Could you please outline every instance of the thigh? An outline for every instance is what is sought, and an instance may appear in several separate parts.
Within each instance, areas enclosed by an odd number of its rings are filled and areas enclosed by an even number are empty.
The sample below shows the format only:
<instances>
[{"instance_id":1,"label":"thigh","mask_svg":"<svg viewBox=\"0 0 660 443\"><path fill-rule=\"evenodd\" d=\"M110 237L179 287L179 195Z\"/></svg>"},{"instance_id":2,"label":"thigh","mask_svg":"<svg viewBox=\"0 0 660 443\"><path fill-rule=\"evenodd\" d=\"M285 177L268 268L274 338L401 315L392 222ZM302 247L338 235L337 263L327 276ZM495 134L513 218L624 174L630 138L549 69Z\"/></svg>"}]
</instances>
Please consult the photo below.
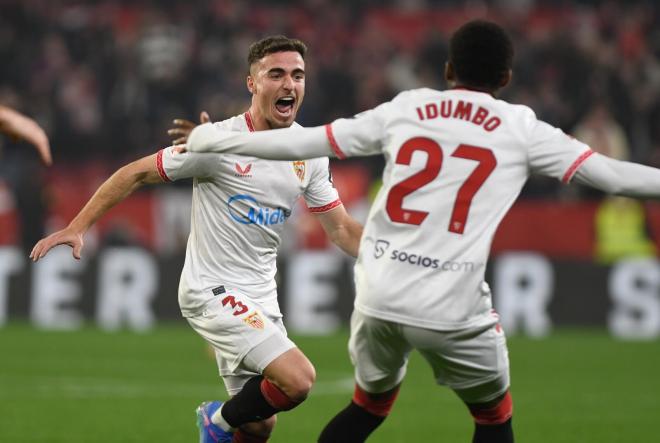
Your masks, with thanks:
<instances>
[{"instance_id":1,"label":"thigh","mask_svg":"<svg viewBox=\"0 0 660 443\"><path fill-rule=\"evenodd\" d=\"M503 394L509 387L509 365L505 334L497 324L486 325L452 332L442 331L434 331L406 326L405 332L409 340L431 366L437 383L449 386L465 401L470 403L486 402Z\"/></svg>"},{"instance_id":2,"label":"thigh","mask_svg":"<svg viewBox=\"0 0 660 443\"><path fill-rule=\"evenodd\" d=\"M288 351L296 347L294 343L283 334L274 334L248 351L237 367L230 367L227 360L220 351L216 349L216 359L221 376L228 394L232 396L240 392L247 381L253 377L262 374L268 365Z\"/></svg>"},{"instance_id":3,"label":"thigh","mask_svg":"<svg viewBox=\"0 0 660 443\"><path fill-rule=\"evenodd\" d=\"M378 393L387 391L400 384L405 375L409 356L412 347L406 341L401 332L401 326L395 323L366 316L354 310L351 319L351 335L349 341L349 352L352 362L355 367L355 375L358 385L366 391L372 393Z\"/></svg>"},{"instance_id":4,"label":"thigh","mask_svg":"<svg viewBox=\"0 0 660 443\"><path fill-rule=\"evenodd\" d=\"M220 373L224 380L228 391L232 396L239 391L247 380L261 372L266 365L280 354L295 346L286 335L286 331L280 318L271 318L263 312L259 305L253 301L239 290L234 288L228 288L226 295L209 303L201 315L187 318L193 329L213 346Z\"/></svg>"}]
</instances>

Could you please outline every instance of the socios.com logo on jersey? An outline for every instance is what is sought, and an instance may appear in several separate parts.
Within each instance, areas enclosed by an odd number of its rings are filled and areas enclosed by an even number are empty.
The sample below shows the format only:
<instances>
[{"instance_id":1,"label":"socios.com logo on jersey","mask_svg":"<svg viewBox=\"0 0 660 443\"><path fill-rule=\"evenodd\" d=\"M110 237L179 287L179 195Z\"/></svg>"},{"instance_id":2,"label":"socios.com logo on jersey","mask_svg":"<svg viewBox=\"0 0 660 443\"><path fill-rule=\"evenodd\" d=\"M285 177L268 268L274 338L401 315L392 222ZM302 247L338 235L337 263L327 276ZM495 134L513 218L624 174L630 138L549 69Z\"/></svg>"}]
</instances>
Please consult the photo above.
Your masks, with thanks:
<instances>
[{"instance_id":1,"label":"socios.com logo on jersey","mask_svg":"<svg viewBox=\"0 0 660 443\"><path fill-rule=\"evenodd\" d=\"M281 208L272 208L260 206L258 201L252 196L245 194L238 194L229 198L227 202L229 213L233 220L242 224L273 225L282 224L289 216L291 212Z\"/></svg>"},{"instance_id":2,"label":"socios.com logo on jersey","mask_svg":"<svg viewBox=\"0 0 660 443\"><path fill-rule=\"evenodd\" d=\"M386 240L379 239L375 242L374 247L374 257L377 259L381 258L385 253L389 247L390 246L390 242Z\"/></svg>"},{"instance_id":3,"label":"socios.com logo on jersey","mask_svg":"<svg viewBox=\"0 0 660 443\"><path fill-rule=\"evenodd\" d=\"M382 239L376 239L374 243L374 249L373 254L374 258L379 259L382 257L389 257L390 260L404 264L437 270L443 272L476 272L481 270L486 265L483 263L476 263L468 261L461 262L450 260L443 260L414 253L399 249L393 249L386 255L390 247L390 241Z\"/></svg>"}]
</instances>

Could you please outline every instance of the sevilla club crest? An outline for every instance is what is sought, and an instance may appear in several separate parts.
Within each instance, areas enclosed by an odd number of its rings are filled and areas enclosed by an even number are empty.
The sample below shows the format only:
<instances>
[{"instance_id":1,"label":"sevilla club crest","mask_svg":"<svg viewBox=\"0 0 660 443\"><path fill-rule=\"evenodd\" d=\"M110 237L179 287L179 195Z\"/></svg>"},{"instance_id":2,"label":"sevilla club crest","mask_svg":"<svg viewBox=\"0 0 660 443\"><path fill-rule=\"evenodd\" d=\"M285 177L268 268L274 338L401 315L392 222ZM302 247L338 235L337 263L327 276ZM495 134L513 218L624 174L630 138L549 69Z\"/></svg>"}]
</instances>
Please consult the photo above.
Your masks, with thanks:
<instances>
[{"instance_id":1,"label":"sevilla club crest","mask_svg":"<svg viewBox=\"0 0 660 443\"><path fill-rule=\"evenodd\" d=\"M264 328L264 324L263 320L259 314L258 312L254 312L243 319L244 322L248 325L256 329L262 329Z\"/></svg>"},{"instance_id":2,"label":"sevilla club crest","mask_svg":"<svg viewBox=\"0 0 660 443\"><path fill-rule=\"evenodd\" d=\"M301 182L304 180L305 174L305 161L294 161L292 164L297 177L298 177Z\"/></svg>"}]
</instances>

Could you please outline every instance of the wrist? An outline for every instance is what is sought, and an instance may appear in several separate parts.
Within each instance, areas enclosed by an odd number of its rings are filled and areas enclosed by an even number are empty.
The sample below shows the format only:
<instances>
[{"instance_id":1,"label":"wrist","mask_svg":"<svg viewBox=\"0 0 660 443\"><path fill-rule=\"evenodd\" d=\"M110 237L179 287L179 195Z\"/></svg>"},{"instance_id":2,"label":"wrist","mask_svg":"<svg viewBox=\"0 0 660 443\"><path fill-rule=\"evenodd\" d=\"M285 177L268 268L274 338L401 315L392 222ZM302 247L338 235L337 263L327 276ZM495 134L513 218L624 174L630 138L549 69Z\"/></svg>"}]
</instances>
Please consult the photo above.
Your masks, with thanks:
<instances>
[{"instance_id":1,"label":"wrist","mask_svg":"<svg viewBox=\"0 0 660 443\"><path fill-rule=\"evenodd\" d=\"M89 226L89 225L84 223L79 220L73 219L75 220L71 221L67 228L70 232L76 235L83 236L86 231L88 230Z\"/></svg>"}]
</instances>

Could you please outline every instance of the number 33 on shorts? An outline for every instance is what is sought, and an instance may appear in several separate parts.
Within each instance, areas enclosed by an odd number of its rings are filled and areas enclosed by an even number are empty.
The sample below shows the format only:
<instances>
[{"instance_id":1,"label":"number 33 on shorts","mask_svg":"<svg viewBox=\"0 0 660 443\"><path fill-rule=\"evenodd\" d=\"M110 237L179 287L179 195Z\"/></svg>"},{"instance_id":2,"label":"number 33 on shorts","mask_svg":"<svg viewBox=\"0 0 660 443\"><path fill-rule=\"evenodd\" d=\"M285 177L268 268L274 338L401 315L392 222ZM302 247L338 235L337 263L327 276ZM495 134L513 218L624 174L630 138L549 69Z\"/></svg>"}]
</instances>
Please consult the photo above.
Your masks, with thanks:
<instances>
[{"instance_id":1,"label":"number 33 on shorts","mask_svg":"<svg viewBox=\"0 0 660 443\"><path fill-rule=\"evenodd\" d=\"M226 307L229 305L232 310L234 316L238 316L247 312L248 311L248 307L240 301L237 301L233 295L226 295L221 301L222 305Z\"/></svg>"},{"instance_id":2,"label":"number 33 on shorts","mask_svg":"<svg viewBox=\"0 0 660 443\"><path fill-rule=\"evenodd\" d=\"M221 299L222 306L226 309L231 310L233 316L237 317L247 313L249 311L249 307L234 296L229 294L228 294ZM257 310L256 310L243 318L243 320L247 325L257 329L264 329L264 322Z\"/></svg>"}]
</instances>

